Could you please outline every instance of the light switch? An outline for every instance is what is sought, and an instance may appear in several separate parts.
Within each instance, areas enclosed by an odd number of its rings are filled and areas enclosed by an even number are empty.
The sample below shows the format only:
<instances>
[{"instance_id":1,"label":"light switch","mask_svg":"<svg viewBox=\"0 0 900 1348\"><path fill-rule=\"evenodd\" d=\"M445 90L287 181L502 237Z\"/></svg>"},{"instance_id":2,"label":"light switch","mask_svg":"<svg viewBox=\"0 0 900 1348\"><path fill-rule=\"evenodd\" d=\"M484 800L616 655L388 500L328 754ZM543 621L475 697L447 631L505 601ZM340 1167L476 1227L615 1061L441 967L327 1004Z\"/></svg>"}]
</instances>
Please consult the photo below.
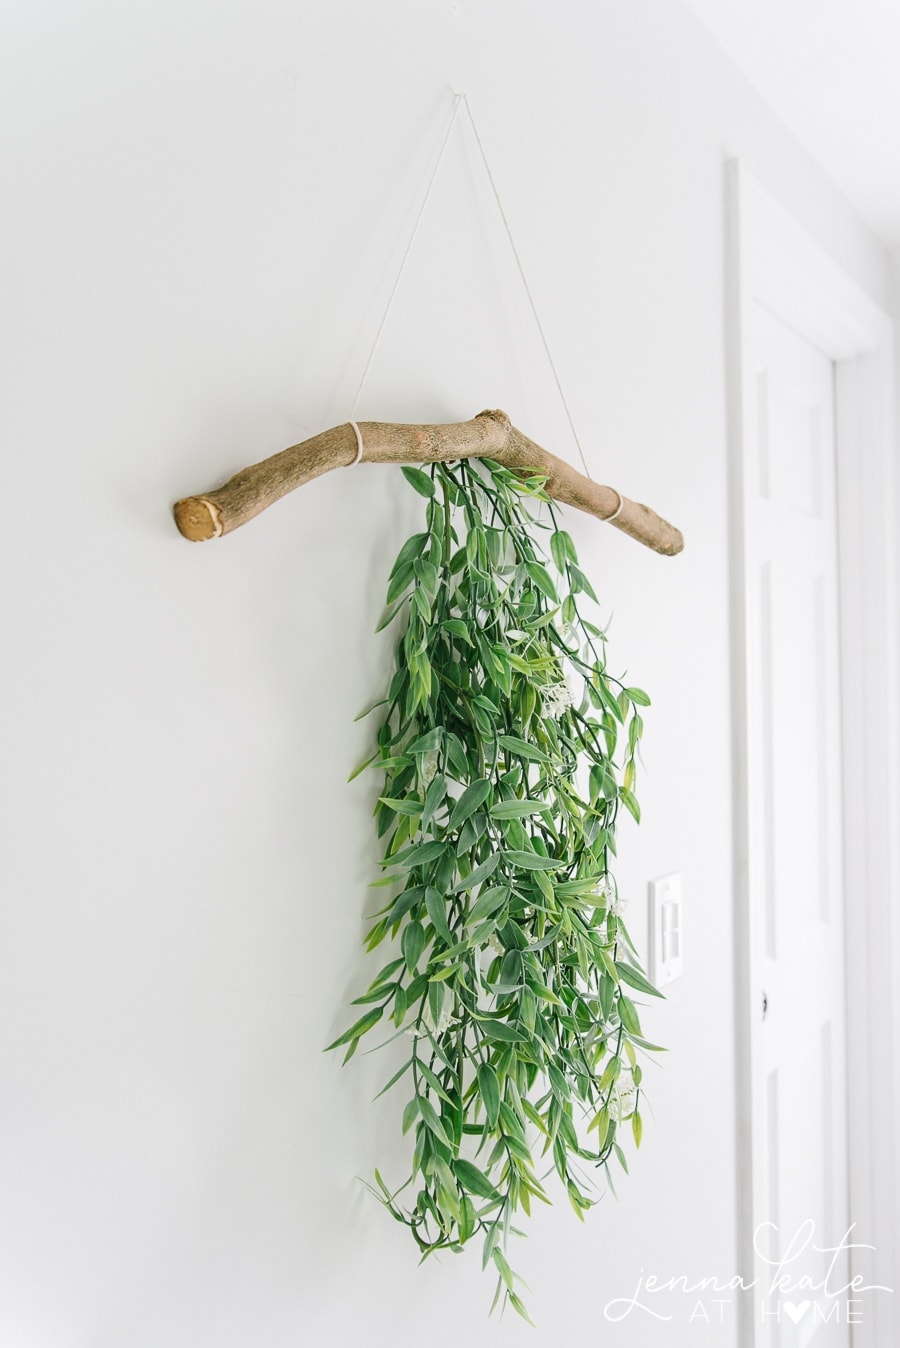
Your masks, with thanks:
<instances>
[{"instance_id":1,"label":"light switch","mask_svg":"<svg viewBox=\"0 0 900 1348\"><path fill-rule=\"evenodd\" d=\"M653 983L660 988L680 977L683 972L683 932L682 911L683 907L682 878L680 874L674 873L650 882L650 919L649 923L650 943L650 976Z\"/></svg>"}]
</instances>

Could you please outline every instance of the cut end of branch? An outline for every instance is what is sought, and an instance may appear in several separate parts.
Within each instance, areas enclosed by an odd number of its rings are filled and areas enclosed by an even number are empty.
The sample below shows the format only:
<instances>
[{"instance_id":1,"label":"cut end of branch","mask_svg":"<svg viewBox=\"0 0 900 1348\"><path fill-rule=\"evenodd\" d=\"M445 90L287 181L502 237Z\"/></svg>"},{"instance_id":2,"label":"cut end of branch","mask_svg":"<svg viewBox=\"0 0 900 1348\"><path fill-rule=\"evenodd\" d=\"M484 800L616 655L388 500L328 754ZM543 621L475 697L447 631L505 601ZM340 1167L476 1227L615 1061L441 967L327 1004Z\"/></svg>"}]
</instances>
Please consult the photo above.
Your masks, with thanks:
<instances>
[{"instance_id":1,"label":"cut end of branch","mask_svg":"<svg viewBox=\"0 0 900 1348\"><path fill-rule=\"evenodd\" d=\"M478 413L478 417L492 418L500 423L507 429L510 427L510 419L508 414L504 411L500 409L485 409Z\"/></svg>"},{"instance_id":2,"label":"cut end of branch","mask_svg":"<svg viewBox=\"0 0 900 1348\"><path fill-rule=\"evenodd\" d=\"M173 513L178 531L190 541L204 541L223 535L224 529L221 513L215 504L206 497L189 497L177 501L173 507Z\"/></svg>"}]
</instances>

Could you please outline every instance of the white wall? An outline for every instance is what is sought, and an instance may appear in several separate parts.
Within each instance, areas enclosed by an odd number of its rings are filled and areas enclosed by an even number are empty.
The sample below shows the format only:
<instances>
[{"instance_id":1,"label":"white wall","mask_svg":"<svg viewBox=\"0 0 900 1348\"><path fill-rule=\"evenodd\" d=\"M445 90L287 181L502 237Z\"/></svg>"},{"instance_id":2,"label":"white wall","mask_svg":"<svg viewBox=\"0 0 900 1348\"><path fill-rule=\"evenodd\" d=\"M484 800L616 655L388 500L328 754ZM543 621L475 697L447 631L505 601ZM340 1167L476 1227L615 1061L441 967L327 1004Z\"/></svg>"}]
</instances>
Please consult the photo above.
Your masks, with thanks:
<instances>
[{"instance_id":1,"label":"white wall","mask_svg":"<svg viewBox=\"0 0 900 1348\"><path fill-rule=\"evenodd\" d=\"M889 260L680 4L665 0L540 4L535 0L157 0L152 4L10 3L0 98L3 171L2 268L4 843L0 853L0 1345L4 1348L128 1348L412 1342L426 1323L429 1345L508 1343L528 1332L518 1321L485 1322L491 1289L476 1253L417 1268L413 1245L354 1178L403 1172L397 1097L370 1103L390 1058L323 1056L368 968L359 946L376 854L369 816L375 781L345 782L371 731L350 719L379 687L391 660L389 638L372 636L389 560L419 517L418 500L389 469L363 468L317 481L226 541L191 547L174 532L169 503L346 416L455 88L469 93L595 476L658 508L686 531L686 553L663 560L583 516L569 522L612 620L610 662L649 689L642 828L623 830L621 876L641 942L647 879L681 869L688 903L687 974L646 1025L672 1051L650 1076L653 1112L631 1177L579 1227L565 1201L536 1215L514 1261L530 1283L537 1344L558 1345L568 1333L634 1348L681 1342L692 1299L674 1298L670 1326L637 1313L616 1328L603 1322L602 1305L630 1294L640 1273L730 1277L736 1270L723 163L739 153L878 302L892 302ZM498 405L534 437L572 459L574 450L469 139L455 139L359 411L362 418L459 419ZM690 1344L735 1344L734 1307L721 1326L691 1325Z\"/></svg>"}]
</instances>

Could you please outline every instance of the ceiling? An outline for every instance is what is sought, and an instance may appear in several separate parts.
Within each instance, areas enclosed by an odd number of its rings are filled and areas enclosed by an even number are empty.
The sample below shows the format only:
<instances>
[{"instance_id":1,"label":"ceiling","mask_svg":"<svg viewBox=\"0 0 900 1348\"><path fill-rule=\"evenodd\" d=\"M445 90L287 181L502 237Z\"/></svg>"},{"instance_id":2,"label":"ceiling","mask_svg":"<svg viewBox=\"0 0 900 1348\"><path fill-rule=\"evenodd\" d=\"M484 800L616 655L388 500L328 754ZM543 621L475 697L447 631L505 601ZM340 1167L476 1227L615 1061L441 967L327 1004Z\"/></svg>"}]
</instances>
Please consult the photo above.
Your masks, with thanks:
<instances>
[{"instance_id":1,"label":"ceiling","mask_svg":"<svg viewBox=\"0 0 900 1348\"><path fill-rule=\"evenodd\" d=\"M816 158L862 217L900 260L900 0L687 0L688 4L781 119Z\"/></svg>"}]
</instances>

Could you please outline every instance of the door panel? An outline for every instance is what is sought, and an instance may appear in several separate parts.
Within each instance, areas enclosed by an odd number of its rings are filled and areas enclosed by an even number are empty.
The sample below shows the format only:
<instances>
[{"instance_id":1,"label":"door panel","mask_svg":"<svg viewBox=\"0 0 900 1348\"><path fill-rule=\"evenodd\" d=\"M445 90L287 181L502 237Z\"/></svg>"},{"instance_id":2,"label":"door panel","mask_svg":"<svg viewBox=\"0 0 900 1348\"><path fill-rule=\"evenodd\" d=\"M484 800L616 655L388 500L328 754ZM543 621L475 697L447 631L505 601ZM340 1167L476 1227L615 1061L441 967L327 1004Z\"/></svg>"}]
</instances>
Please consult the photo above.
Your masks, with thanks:
<instances>
[{"instance_id":1,"label":"door panel","mask_svg":"<svg viewBox=\"0 0 900 1348\"><path fill-rule=\"evenodd\" d=\"M746 568L750 642L748 650L749 781L751 830L750 889L761 1022L754 1067L753 1098L757 1215L766 1224L759 1239L768 1260L798 1253L784 1269L788 1276L824 1279L833 1257L812 1248L836 1246L848 1228L847 1140L839 662L835 508L834 373L832 361L758 305L752 314L757 394L757 441L746 462ZM759 1337L765 1348L850 1348L845 1307L829 1297L801 1290L761 1299L756 1311ZM830 1284L846 1281L847 1271L835 1266ZM757 1271L765 1288L773 1273L763 1265Z\"/></svg>"}]
</instances>

